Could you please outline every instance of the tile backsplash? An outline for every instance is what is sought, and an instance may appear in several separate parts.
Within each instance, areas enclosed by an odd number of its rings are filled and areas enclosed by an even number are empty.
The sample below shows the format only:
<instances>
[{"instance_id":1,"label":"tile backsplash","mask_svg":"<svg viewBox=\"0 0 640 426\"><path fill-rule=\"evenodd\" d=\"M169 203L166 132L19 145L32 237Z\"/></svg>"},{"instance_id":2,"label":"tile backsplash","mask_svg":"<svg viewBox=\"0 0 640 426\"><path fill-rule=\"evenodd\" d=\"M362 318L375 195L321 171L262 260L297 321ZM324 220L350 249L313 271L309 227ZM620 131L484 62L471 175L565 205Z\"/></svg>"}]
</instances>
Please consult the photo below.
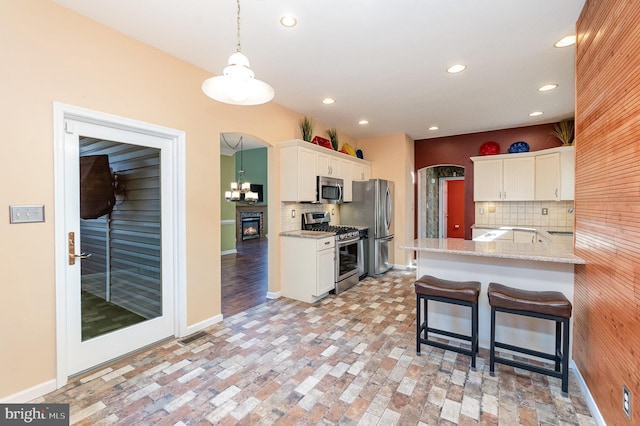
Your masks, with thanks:
<instances>
[{"instance_id":1,"label":"tile backsplash","mask_svg":"<svg viewBox=\"0 0 640 426\"><path fill-rule=\"evenodd\" d=\"M524 201L520 202L475 202L475 225L529 226L536 227L573 227L574 221L573 207L574 201ZM548 214L543 215L543 209L547 209Z\"/></svg>"},{"instance_id":2,"label":"tile backsplash","mask_svg":"<svg viewBox=\"0 0 640 426\"><path fill-rule=\"evenodd\" d=\"M334 204L294 203L296 202L281 202L281 231L284 232L300 230L302 226L302 213L322 212L327 211L331 213L331 225L340 224L339 206ZM296 212L293 215L292 212Z\"/></svg>"}]
</instances>

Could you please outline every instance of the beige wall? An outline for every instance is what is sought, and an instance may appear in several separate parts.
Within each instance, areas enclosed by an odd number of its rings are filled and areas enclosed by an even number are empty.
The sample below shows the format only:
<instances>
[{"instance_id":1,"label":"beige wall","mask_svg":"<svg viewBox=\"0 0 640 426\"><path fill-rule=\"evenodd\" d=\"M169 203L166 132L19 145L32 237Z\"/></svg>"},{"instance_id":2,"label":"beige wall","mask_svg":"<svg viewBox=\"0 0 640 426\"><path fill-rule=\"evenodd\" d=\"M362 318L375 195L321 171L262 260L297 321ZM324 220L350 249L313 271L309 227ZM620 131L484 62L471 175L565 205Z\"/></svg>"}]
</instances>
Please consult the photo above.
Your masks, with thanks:
<instances>
[{"instance_id":1,"label":"beige wall","mask_svg":"<svg viewBox=\"0 0 640 426\"><path fill-rule=\"evenodd\" d=\"M209 99L200 90L201 82L211 74L80 16L50 1L39 0L3 1L0 5L0 35L2 98L0 109L3 119L2 157L0 161L0 178L3 183L0 193L0 252L3 294L0 300L0 399L54 379L56 362L54 231L54 173L52 117L54 101L186 131L187 322L190 326L220 314L220 210L219 133L240 132L256 136L272 145L299 137L298 122L301 116L274 103L251 107L227 106ZM8 205L45 204L46 218L45 223L9 225ZM275 258L278 252L276 244L270 255L271 291L279 288ZM277 179L277 160L270 149L270 180ZM268 227L276 235L280 228L275 219ZM279 205L278 195L271 190L270 201ZM327 129L318 124L318 135ZM343 141L352 140L341 134ZM279 188L276 181L270 188Z\"/></svg>"},{"instance_id":2,"label":"beige wall","mask_svg":"<svg viewBox=\"0 0 640 426\"><path fill-rule=\"evenodd\" d=\"M207 98L200 90L201 82L211 74L89 20L50 1L37 0L3 1L0 6L0 50L4 54L0 75L3 86L0 109L5 125L1 144L0 174L3 184L0 193L0 250L3 290L0 300L0 341L4 342L0 356L0 400L56 378L56 319L54 241L54 214L53 101L186 131L187 325L206 321L220 314L220 261L220 235L220 164L219 133L224 132L241 132L257 137L275 147L282 141L301 138L298 124L300 115L273 102L263 106L241 107L224 105ZM368 160L374 161L373 176L394 180L396 186L396 216L396 246L404 242L403 229L412 235L412 192L409 186L414 143L403 134L386 138L358 141ZM8 206L16 204L45 204L45 223L9 225ZM279 163L275 149L269 149L269 205L279 206ZM270 240L269 265L269 292L279 292L279 237ZM279 214L270 214L269 233L275 237L280 231ZM317 122L314 133L323 137L328 126ZM340 133L340 142L358 146L353 138ZM405 256L396 250L396 263Z\"/></svg>"},{"instance_id":3,"label":"beige wall","mask_svg":"<svg viewBox=\"0 0 640 426\"><path fill-rule=\"evenodd\" d=\"M363 151L364 159L372 162L372 178L386 179L394 182L395 186L394 215L394 229L395 235L394 248L394 263L399 266L408 265L413 257L413 253L397 248L402 245L412 245L414 233L414 188L412 178L414 159L414 141L405 134L387 136L367 139L359 139L356 146Z\"/></svg>"}]
</instances>

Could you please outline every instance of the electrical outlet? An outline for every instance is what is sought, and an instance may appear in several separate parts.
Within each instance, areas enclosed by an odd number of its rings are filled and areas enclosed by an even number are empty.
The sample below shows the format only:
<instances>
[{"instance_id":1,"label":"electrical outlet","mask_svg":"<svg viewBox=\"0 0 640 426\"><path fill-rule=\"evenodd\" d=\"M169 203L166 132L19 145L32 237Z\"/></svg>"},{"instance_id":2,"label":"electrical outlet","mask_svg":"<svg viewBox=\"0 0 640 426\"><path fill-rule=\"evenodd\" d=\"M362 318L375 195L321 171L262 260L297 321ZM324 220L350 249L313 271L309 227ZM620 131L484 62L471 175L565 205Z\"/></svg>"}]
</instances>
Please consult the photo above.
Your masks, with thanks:
<instances>
[{"instance_id":1,"label":"electrical outlet","mask_svg":"<svg viewBox=\"0 0 640 426\"><path fill-rule=\"evenodd\" d=\"M623 387L623 402L622 407L624 412L629 419L631 419L631 393L628 388L624 384Z\"/></svg>"},{"instance_id":2,"label":"electrical outlet","mask_svg":"<svg viewBox=\"0 0 640 426\"><path fill-rule=\"evenodd\" d=\"M542 215L548 215L548 208L542 208Z\"/></svg>"}]
</instances>

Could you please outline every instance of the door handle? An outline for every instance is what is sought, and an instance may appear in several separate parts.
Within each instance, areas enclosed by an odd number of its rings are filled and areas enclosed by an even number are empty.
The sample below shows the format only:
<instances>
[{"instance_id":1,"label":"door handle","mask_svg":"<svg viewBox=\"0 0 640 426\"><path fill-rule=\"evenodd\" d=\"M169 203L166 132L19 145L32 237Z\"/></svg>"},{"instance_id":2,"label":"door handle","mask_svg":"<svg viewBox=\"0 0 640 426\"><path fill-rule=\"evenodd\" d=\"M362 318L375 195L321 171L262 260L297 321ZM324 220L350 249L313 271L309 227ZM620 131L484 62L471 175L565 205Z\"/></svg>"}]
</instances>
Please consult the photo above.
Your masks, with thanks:
<instances>
[{"instance_id":1,"label":"door handle","mask_svg":"<svg viewBox=\"0 0 640 426\"><path fill-rule=\"evenodd\" d=\"M92 254L81 253L79 255L75 253L75 232L69 232L68 237L68 265L75 265L75 261L78 257L78 259L85 259L90 258Z\"/></svg>"}]
</instances>

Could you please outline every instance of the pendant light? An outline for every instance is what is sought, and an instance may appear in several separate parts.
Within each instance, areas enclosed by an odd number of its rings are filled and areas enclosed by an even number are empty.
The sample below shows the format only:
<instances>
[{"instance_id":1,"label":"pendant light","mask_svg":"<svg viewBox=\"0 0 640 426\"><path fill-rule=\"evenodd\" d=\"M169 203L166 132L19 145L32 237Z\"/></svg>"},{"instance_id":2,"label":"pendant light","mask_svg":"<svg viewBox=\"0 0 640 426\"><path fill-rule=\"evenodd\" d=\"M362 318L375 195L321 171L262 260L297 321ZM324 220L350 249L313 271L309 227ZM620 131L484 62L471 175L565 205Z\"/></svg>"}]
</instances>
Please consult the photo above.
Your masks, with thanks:
<instances>
[{"instance_id":1,"label":"pendant light","mask_svg":"<svg viewBox=\"0 0 640 426\"><path fill-rule=\"evenodd\" d=\"M203 92L208 96L220 102L236 105L258 105L271 101L274 96L274 89L268 84L254 78L254 72L250 69L249 62L246 56L241 53L240 34L240 0L237 0L237 41L236 52L231 55L228 61L228 65L224 68L222 76L216 76L209 78L203 82L202 87Z\"/></svg>"},{"instance_id":2,"label":"pendant light","mask_svg":"<svg viewBox=\"0 0 640 426\"><path fill-rule=\"evenodd\" d=\"M240 145L240 169L238 172L237 181L230 183L230 191L225 191L225 199L229 202L234 202L243 201L249 203L254 203L258 201L258 193L251 191L251 186L250 182L246 181L243 163L243 137L241 136L239 141L236 145L232 146L227 142L223 133L222 135L223 141L230 149L235 150Z\"/></svg>"}]
</instances>

